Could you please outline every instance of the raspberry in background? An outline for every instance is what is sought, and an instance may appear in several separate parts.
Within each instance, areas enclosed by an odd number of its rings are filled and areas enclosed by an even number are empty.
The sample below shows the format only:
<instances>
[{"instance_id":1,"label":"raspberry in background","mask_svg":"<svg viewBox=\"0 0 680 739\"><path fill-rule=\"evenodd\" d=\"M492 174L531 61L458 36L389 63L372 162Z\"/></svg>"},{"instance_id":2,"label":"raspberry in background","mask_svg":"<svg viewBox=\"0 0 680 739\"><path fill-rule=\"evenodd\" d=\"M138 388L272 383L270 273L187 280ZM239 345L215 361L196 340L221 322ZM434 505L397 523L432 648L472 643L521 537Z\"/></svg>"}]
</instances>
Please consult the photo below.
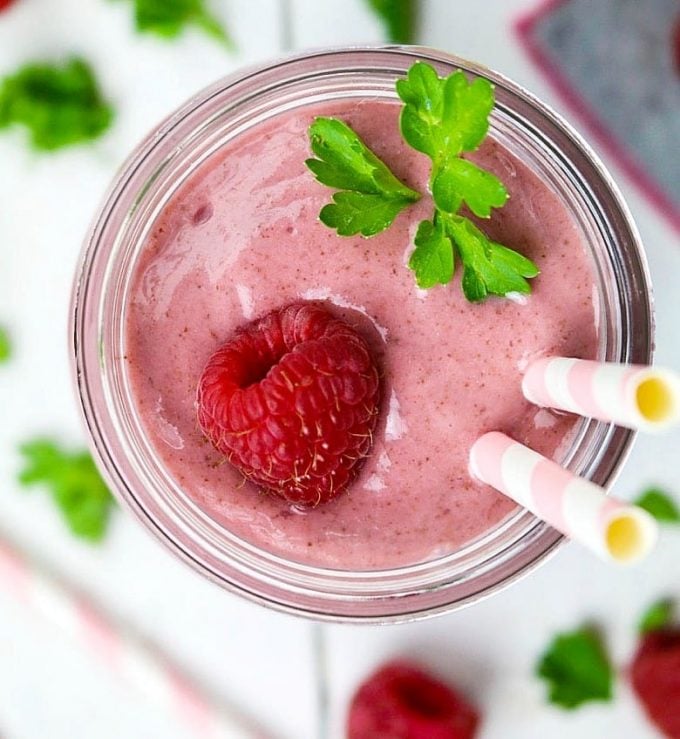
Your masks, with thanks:
<instances>
[{"instance_id":1,"label":"raspberry in background","mask_svg":"<svg viewBox=\"0 0 680 739\"><path fill-rule=\"evenodd\" d=\"M199 425L212 444L252 483L276 494L293 504L313 506L330 500L348 487L370 450L379 409L380 392L378 371L366 340L353 326L337 317L323 304L302 301L274 311L243 327L210 358L199 381L197 397Z\"/></svg>"},{"instance_id":2,"label":"raspberry in background","mask_svg":"<svg viewBox=\"0 0 680 739\"><path fill-rule=\"evenodd\" d=\"M673 27L672 38L672 47L674 67L677 75L680 77L680 17L679 15Z\"/></svg>"},{"instance_id":3,"label":"raspberry in background","mask_svg":"<svg viewBox=\"0 0 680 739\"><path fill-rule=\"evenodd\" d=\"M631 679L633 688L649 718L663 734L671 739L680 739L680 628L667 628L646 634L642 639L631 666Z\"/></svg>"},{"instance_id":4,"label":"raspberry in background","mask_svg":"<svg viewBox=\"0 0 680 739\"><path fill-rule=\"evenodd\" d=\"M477 711L461 696L446 684L428 674L420 666L404 660L397 660L386 664L361 684L354 696L350 706L347 725L347 739L474 739L480 719Z\"/></svg>"},{"instance_id":5,"label":"raspberry in background","mask_svg":"<svg viewBox=\"0 0 680 739\"><path fill-rule=\"evenodd\" d=\"M16 1L14 0L0 0L0 12L4 11L6 9Z\"/></svg>"}]
</instances>

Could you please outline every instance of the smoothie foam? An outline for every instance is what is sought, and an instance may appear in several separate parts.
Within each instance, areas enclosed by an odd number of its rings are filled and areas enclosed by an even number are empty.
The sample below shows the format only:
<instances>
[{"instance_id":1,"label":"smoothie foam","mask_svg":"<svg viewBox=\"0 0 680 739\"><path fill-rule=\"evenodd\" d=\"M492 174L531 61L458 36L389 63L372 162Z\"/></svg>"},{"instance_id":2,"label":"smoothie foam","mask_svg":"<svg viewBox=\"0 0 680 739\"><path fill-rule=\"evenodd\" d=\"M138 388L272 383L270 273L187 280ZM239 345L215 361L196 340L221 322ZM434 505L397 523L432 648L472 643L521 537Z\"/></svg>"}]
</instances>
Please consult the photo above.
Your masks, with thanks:
<instances>
[{"instance_id":1,"label":"smoothie foam","mask_svg":"<svg viewBox=\"0 0 680 739\"><path fill-rule=\"evenodd\" d=\"M303 161L310 155L306 130L316 115L336 115L348 123L406 184L425 193L430 162L403 142L398 130L398 103L368 101L300 108L264 123L214 154L174 196L158 218L136 264L127 316L126 358L134 401L158 456L182 490L224 527L255 545L297 560L329 567L366 569L404 565L447 553L491 529L513 511L514 503L469 477L468 450L480 433L501 430L549 457L558 458L568 446L576 420L531 406L521 395L521 373L528 360L547 353L594 359L597 351L596 309L593 304L594 276L578 230L558 196L503 147L489 139L473 159L502 178L510 193L509 202L482 226L489 235L534 260L541 271L526 302L490 299L481 304L467 303L459 287L460 271L452 284L421 292L406 266L417 224L433 212L429 197L401 214L390 229L372 238L341 238L318 221L319 209L329 200L330 191L315 181ZM308 511L298 511L248 484L204 439L196 423L195 396L197 381L209 356L244 322L299 299L330 301L349 320L361 325L384 372L384 402L373 450L352 488L330 503Z\"/></svg>"}]
</instances>

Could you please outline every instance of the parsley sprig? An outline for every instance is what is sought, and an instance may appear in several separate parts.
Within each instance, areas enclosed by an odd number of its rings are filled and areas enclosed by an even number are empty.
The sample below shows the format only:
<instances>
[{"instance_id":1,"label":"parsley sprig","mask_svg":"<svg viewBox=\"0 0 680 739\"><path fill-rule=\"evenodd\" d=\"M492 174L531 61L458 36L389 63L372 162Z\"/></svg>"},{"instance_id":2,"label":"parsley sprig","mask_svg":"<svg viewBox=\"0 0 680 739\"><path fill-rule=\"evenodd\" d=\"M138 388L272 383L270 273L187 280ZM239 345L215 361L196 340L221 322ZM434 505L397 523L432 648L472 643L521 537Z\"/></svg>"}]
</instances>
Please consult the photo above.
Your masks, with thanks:
<instances>
[{"instance_id":1,"label":"parsley sprig","mask_svg":"<svg viewBox=\"0 0 680 739\"><path fill-rule=\"evenodd\" d=\"M489 218L493 210L504 205L508 197L507 189L498 178L462 156L477 149L488 133L490 114L494 104L493 85L487 80L479 77L470 83L460 70L442 79L430 65L418 61L396 85L397 92L404 104L400 118L400 130L407 143L430 158L432 165L429 187L435 206L432 218L419 223L409 264L419 287L426 289L450 282L454 276L457 258L463 263L462 290L469 301L478 302L490 295L528 294L532 291L528 281L540 271L532 261L504 245L489 239L475 222L459 211L465 207L478 218ZM418 194L403 185L347 125L334 119L316 118L309 131L313 152L320 158L307 160L307 165L322 183L342 190L333 196L334 203L323 208L320 214L321 221L344 236L359 234L369 237L387 228L404 208L419 198Z\"/></svg>"},{"instance_id":2,"label":"parsley sprig","mask_svg":"<svg viewBox=\"0 0 680 739\"><path fill-rule=\"evenodd\" d=\"M19 482L26 486L41 484L49 489L55 502L72 532L77 536L93 542L101 540L105 534L113 499L106 485L100 476L88 452L67 452L52 440L43 438L36 438L21 445L20 450L26 464L19 475Z\"/></svg>"},{"instance_id":3,"label":"parsley sprig","mask_svg":"<svg viewBox=\"0 0 680 739\"><path fill-rule=\"evenodd\" d=\"M333 203L324 206L320 213L320 219L326 225L337 230L339 235L348 236L359 233L366 237L372 236L386 229L404 208L420 199L420 195L400 182L383 162L368 148L351 128L341 121L333 118L318 117L309 129L312 152L319 158L306 160L306 164L320 183L341 190L333 195Z\"/></svg>"},{"instance_id":4,"label":"parsley sprig","mask_svg":"<svg viewBox=\"0 0 680 739\"><path fill-rule=\"evenodd\" d=\"M511 249L488 238L474 222L458 212L464 205L478 218L488 218L494 208L503 207L509 194L500 179L460 156L478 148L488 133L490 114L494 104L493 86L487 79L479 78L469 82L461 70L441 79L430 65L418 62L409 69L406 78L397 82L397 93L404 103L400 118L402 136L412 147L428 156L432 162L430 187L435 205L434 219L420 223L416 240L416 248L408 262L421 289L448 283L455 272L454 256L456 251L463 265L462 288L467 299L474 302L482 300L490 294L505 296L511 293L530 293L528 279L539 274L535 264Z\"/></svg>"}]
</instances>

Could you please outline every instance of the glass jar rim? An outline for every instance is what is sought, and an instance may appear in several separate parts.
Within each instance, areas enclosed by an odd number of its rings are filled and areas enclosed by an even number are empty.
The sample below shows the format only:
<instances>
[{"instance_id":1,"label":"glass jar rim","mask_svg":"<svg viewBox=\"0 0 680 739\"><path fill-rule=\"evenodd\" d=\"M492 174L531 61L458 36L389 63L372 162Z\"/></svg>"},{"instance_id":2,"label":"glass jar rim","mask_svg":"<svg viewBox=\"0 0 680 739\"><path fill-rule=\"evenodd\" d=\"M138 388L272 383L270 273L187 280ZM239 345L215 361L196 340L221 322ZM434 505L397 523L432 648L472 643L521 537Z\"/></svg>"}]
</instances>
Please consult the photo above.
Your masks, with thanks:
<instances>
[{"instance_id":1,"label":"glass jar rim","mask_svg":"<svg viewBox=\"0 0 680 739\"><path fill-rule=\"evenodd\" d=\"M200 165L221 141L228 123L239 136L238 117L245 109L251 117L241 125L256 125L261 116L273 115L287 94L308 93L325 80L338 95L353 78L361 77L363 86L404 73L414 60L428 61L442 72L457 69L492 80L496 87L498 112L505 111L511 124L521 122L547 153L547 160L563 168L564 187L574 187L594 235L601 240L611 263L604 298L611 301L620 331L601 350L608 360L645 364L651 362L653 330L651 292L644 254L631 216L610 176L590 148L564 120L520 86L491 71L448 54L423 47L351 47L314 51L244 70L219 81L198 94L153 131L130 156L113 183L86 243L74 288L71 321L72 363L78 396L96 460L118 498L174 553L213 581L252 600L290 613L328 620L378 622L410 620L461 607L498 591L536 567L564 540L557 532L525 512L496 528L507 538L488 557L473 559L480 541L435 561L384 571L353 572L312 567L284 559L239 540L225 548L229 534L189 502L165 498L153 486L163 477L154 464L152 447L133 441L129 418L132 402L112 358L121 325L115 324L125 300L124 270L130 271L132 256L120 257L141 239L139 215L165 183L200 151ZM578 443L589 437L588 460L574 452L569 458L570 467L605 486L611 483L630 449L634 432L592 421L582 424ZM474 560L474 568L460 569L465 557Z\"/></svg>"}]
</instances>

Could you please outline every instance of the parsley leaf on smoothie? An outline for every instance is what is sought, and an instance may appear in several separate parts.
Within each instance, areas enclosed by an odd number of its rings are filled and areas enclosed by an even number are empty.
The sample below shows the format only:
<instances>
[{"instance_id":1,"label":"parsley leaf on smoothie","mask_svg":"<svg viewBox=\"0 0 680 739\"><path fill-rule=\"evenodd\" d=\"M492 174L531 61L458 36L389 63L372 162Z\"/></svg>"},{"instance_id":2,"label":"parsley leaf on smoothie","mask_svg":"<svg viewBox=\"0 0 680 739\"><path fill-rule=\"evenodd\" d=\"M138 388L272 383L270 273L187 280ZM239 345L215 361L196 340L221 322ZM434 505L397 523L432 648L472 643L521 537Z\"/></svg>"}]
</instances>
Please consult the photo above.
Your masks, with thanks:
<instances>
[{"instance_id":1,"label":"parsley leaf on smoothie","mask_svg":"<svg viewBox=\"0 0 680 739\"><path fill-rule=\"evenodd\" d=\"M413 43L415 36L417 8L417 0L367 0L369 5L382 20L390 42L408 44Z\"/></svg>"},{"instance_id":2,"label":"parsley leaf on smoothie","mask_svg":"<svg viewBox=\"0 0 680 739\"><path fill-rule=\"evenodd\" d=\"M152 33L165 38L174 38L180 35L186 26L194 25L200 28L206 33L231 48L233 43L225 28L207 9L205 0L134 0L135 24L138 31Z\"/></svg>"},{"instance_id":3,"label":"parsley leaf on smoothie","mask_svg":"<svg viewBox=\"0 0 680 739\"><path fill-rule=\"evenodd\" d=\"M599 635L592 628L585 627L571 632L558 634L542 657L537 667L537 675L547 681L549 690L549 700L552 704L567 709L573 709L584 703L592 701L610 701L612 696L613 671Z\"/></svg>"},{"instance_id":4,"label":"parsley leaf on smoothie","mask_svg":"<svg viewBox=\"0 0 680 739\"><path fill-rule=\"evenodd\" d=\"M465 297L471 302L480 302L490 295L505 297L532 292L528 281L540 273L534 262L506 246L490 239L476 223L459 211L464 207L479 219L490 218L493 209L502 207L510 195L496 175L463 158L462 154L475 151L488 134L489 116L494 105L493 85L480 77L470 82L460 70L442 79L428 63L416 62L396 84L397 93L404 103L400 117L401 134L409 145L429 157L432 163L429 185L434 203L434 217L419 224L408 266L414 273L418 287L425 289L449 283L454 276L457 253L463 268L461 284ZM321 183L341 190L320 213L320 220L343 236L360 234L369 237L387 228L401 210L419 199L420 195L405 187L345 123L332 118L317 118L309 130L313 150L318 158L306 162Z\"/></svg>"},{"instance_id":5,"label":"parsley leaf on smoothie","mask_svg":"<svg viewBox=\"0 0 680 739\"><path fill-rule=\"evenodd\" d=\"M507 191L498 178L494 175L481 169L471 162L460 158L452 158L443 162L432 182L432 191L435 202L440 209L446 212L454 213L458 211L462 205L466 205L474 214L481 218L489 218L492 208L504 205L508 197Z\"/></svg>"},{"instance_id":6,"label":"parsley leaf on smoothie","mask_svg":"<svg viewBox=\"0 0 680 739\"><path fill-rule=\"evenodd\" d=\"M457 251L463 266L462 288L467 299L472 302L481 301L491 294L503 297L513 293L527 294L532 291L527 280L538 275L539 271L533 262L515 251L488 238L474 222L458 212L465 205L477 218L489 218L493 208L503 207L509 195L502 182L492 173L461 157L464 152L474 152L488 134L490 114L494 104L493 85L487 80L478 78L470 83L460 70L442 79L429 64L418 62L409 69L406 78L397 82L397 91L404 104L400 119L402 136L412 147L425 154L432 160L430 186L436 210L435 220L441 224L442 233L449 242L448 249ZM454 275L444 268L437 276L423 272L422 264L431 264L436 257L425 252L427 248L436 248L439 259L444 249L444 241L440 239L435 243L431 241L412 254L409 264L420 287L437 283L446 284Z\"/></svg>"},{"instance_id":7,"label":"parsley leaf on smoothie","mask_svg":"<svg viewBox=\"0 0 680 739\"><path fill-rule=\"evenodd\" d=\"M494 105L493 87L486 79L478 78L470 84L460 70L443 79L439 77L432 66L418 61L409 70L405 79L396 82L397 93L405 104L401 113L400 124L402 135L413 148L431 157L437 173L447 160L457 157L464 151L474 151L481 143L487 134L489 126L488 117Z\"/></svg>"},{"instance_id":8,"label":"parsley leaf on smoothie","mask_svg":"<svg viewBox=\"0 0 680 739\"><path fill-rule=\"evenodd\" d=\"M49 489L55 503L61 512L71 530L76 536L94 542L101 540L105 534L113 499L91 458L90 454L84 451L78 452L67 452L50 439L37 438L20 445L20 451L25 460L25 465L19 476L19 482L25 486L41 484Z\"/></svg>"},{"instance_id":9,"label":"parsley leaf on smoothie","mask_svg":"<svg viewBox=\"0 0 680 739\"><path fill-rule=\"evenodd\" d=\"M4 327L0 326L0 364L6 362L10 359L12 351L11 343L10 339L9 334Z\"/></svg>"},{"instance_id":10,"label":"parsley leaf on smoothie","mask_svg":"<svg viewBox=\"0 0 680 739\"><path fill-rule=\"evenodd\" d=\"M674 611L674 602L670 599L666 598L653 603L645 612L641 618L638 627L638 631L642 635L667 628L672 623Z\"/></svg>"},{"instance_id":11,"label":"parsley leaf on smoothie","mask_svg":"<svg viewBox=\"0 0 680 739\"><path fill-rule=\"evenodd\" d=\"M415 249L411 255L409 265L416 274L418 286L422 289L428 289L439 283L446 284L451 280L454 270L454 254L449 240L440 220L436 218L432 221L422 221L419 225L414 241Z\"/></svg>"},{"instance_id":12,"label":"parsley leaf on smoothie","mask_svg":"<svg viewBox=\"0 0 680 739\"><path fill-rule=\"evenodd\" d=\"M317 158L307 159L305 163L320 183L341 190L333 195L333 202L323 207L320 213L321 221L342 236L351 236L359 233L367 238L386 229L404 208L420 199L420 195L400 182L383 162L369 149L352 129L340 120L319 116L309 128L311 147Z\"/></svg>"},{"instance_id":13,"label":"parsley leaf on smoothie","mask_svg":"<svg viewBox=\"0 0 680 739\"><path fill-rule=\"evenodd\" d=\"M536 265L530 260L501 244L489 240L479 228L469 219L458 215L452 216L445 212L439 214L439 218L445 225L445 232L455 244L460 255L463 266L462 288L467 299L472 302L477 302L486 298L489 294L505 296L511 293L527 294L531 292L531 288L526 278L533 278L539 273ZM413 257L408 265L415 271L420 285L420 276L418 270L412 267Z\"/></svg>"},{"instance_id":14,"label":"parsley leaf on smoothie","mask_svg":"<svg viewBox=\"0 0 680 739\"><path fill-rule=\"evenodd\" d=\"M639 506L645 510L657 520L664 523L680 523L680 511L672 498L664 492L655 488L651 488L646 491L635 501L635 505Z\"/></svg>"},{"instance_id":15,"label":"parsley leaf on smoothie","mask_svg":"<svg viewBox=\"0 0 680 739\"><path fill-rule=\"evenodd\" d=\"M0 129L16 124L24 125L30 132L30 141L34 148L41 150L52 150L94 139L108 128L113 118L112 108L103 99L91 68L83 59L74 58L61 65L42 63L30 63L22 67L14 74L4 78L0 84Z\"/></svg>"}]
</instances>

